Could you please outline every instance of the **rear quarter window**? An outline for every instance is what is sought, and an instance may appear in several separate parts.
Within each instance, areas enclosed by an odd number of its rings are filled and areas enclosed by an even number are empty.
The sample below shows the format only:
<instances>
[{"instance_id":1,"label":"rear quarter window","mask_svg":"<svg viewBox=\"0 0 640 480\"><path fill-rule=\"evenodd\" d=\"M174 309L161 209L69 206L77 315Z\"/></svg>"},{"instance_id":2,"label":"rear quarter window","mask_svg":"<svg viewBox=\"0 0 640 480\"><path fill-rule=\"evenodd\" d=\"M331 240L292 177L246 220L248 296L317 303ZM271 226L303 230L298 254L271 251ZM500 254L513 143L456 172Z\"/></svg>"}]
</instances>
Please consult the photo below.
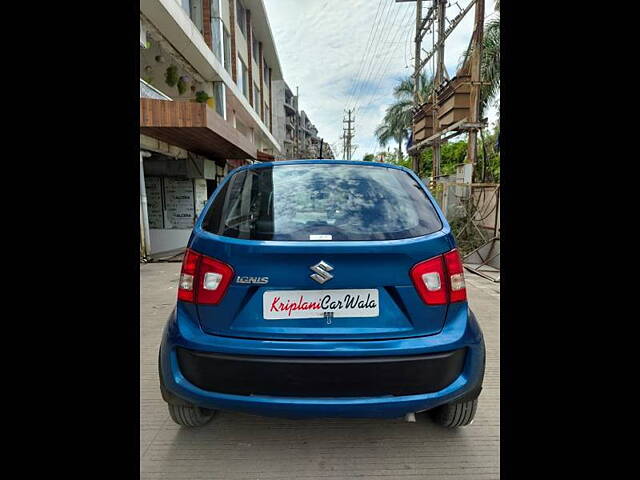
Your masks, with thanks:
<instances>
[{"instance_id":1,"label":"rear quarter window","mask_svg":"<svg viewBox=\"0 0 640 480\"><path fill-rule=\"evenodd\" d=\"M403 170L376 166L336 164L299 164L247 169L234 174L217 195L203 220L203 228L214 234L241 239L306 241L311 240L390 240L417 237L441 230L442 224L431 202L417 182Z\"/></svg>"}]
</instances>

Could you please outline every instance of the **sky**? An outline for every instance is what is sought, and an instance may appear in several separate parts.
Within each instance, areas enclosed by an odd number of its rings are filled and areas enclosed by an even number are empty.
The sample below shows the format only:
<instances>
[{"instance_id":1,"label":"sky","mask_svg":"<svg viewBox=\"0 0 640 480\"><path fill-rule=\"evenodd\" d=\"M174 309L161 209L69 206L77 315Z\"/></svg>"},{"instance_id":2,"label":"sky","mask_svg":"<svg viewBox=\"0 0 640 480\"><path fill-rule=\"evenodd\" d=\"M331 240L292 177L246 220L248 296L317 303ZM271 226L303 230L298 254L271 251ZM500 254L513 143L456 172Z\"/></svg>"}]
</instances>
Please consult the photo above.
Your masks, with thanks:
<instances>
[{"instance_id":1,"label":"sky","mask_svg":"<svg viewBox=\"0 0 640 480\"><path fill-rule=\"evenodd\" d=\"M352 143L357 146L352 159L361 159L364 154L382 151L374 135L374 130L381 123L385 110L393 101L392 91L395 84L413 72L415 16L415 2L397 2L393 0L263 0L271 27L285 80L293 92L299 87L299 104L319 131L318 135L333 147L336 158L342 157L341 137L346 108L355 108L355 136ZM473 7L447 39L445 46L445 64L450 77L454 76L458 62L468 45L472 31L475 6ZM469 0L451 0L446 17L451 19L469 4ZM496 17L493 0L485 0L485 19ZM490 125L496 120L496 108L490 108L488 114ZM431 38L425 38L421 47L428 52L431 48ZM426 13L432 2L424 0L422 12ZM431 63L424 70L430 75L434 74ZM389 149L397 149L397 144L388 144Z\"/></svg>"}]
</instances>

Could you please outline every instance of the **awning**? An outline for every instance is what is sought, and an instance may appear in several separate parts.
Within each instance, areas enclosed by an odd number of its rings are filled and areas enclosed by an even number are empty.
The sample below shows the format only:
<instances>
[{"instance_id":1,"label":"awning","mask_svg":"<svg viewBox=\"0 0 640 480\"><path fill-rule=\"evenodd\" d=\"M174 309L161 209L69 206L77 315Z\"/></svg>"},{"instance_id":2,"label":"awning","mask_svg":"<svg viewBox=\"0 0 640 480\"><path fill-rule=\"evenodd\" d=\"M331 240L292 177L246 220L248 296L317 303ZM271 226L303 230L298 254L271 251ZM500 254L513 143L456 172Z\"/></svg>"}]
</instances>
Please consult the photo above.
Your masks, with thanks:
<instances>
[{"instance_id":1,"label":"awning","mask_svg":"<svg viewBox=\"0 0 640 480\"><path fill-rule=\"evenodd\" d=\"M257 159L257 149L253 143L230 125L212 109L203 103L178 101L169 101L145 98L140 98L140 133L204 156L215 159Z\"/></svg>"}]
</instances>

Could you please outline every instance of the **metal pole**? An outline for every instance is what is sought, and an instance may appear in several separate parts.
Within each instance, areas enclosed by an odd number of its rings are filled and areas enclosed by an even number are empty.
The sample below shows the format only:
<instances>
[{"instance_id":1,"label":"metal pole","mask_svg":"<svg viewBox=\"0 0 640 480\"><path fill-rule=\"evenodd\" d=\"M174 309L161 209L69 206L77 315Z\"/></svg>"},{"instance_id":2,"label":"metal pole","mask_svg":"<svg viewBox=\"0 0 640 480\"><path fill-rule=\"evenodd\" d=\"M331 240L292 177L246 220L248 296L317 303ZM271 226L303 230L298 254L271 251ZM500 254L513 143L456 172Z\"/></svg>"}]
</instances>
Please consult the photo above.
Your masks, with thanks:
<instances>
[{"instance_id":1,"label":"metal pole","mask_svg":"<svg viewBox=\"0 0 640 480\"><path fill-rule=\"evenodd\" d=\"M438 0L438 9L437 13L438 23L438 40L437 63L437 86L444 80L445 63L444 58L444 40L445 24L447 1L449 0Z\"/></svg>"},{"instance_id":2,"label":"metal pole","mask_svg":"<svg viewBox=\"0 0 640 480\"><path fill-rule=\"evenodd\" d=\"M352 149L351 144L352 134L352 130L351 123L355 121L355 117L352 121L351 115L352 111L350 108L347 113L348 113L348 120L343 119L343 123L347 123L346 133L344 134L345 138L345 145L346 159L351 160ZM343 129L344 132L344 126Z\"/></svg>"},{"instance_id":3,"label":"metal pole","mask_svg":"<svg viewBox=\"0 0 640 480\"><path fill-rule=\"evenodd\" d=\"M414 106L419 106L420 102L419 98L420 86L420 74L421 38L422 38L420 29L422 21L422 0L416 0L416 21L415 54L414 77ZM419 172L419 153L417 150L412 157L412 169L417 175Z\"/></svg>"},{"instance_id":4,"label":"metal pole","mask_svg":"<svg viewBox=\"0 0 640 480\"><path fill-rule=\"evenodd\" d=\"M437 10L436 15L438 27L437 28L437 44L438 46L436 54L436 69L434 83L434 87L438 88L441 84L443 80L444 64L444 32L447 0L433 0L437 2ZM432 175L434 179L440 175L441 150L439 138L435 138L433 145L433 166ZM437 96L434 92L433 113L433 130L435 134L439 129L437 114Z\"/></svg>"},{"instance_id":5,"label":"metal pole","mask_svg":"<svg viewBox=\"0 0 640 480\"><path fill-rule=\"evenodd\" d=\"M295 145L296 153L295 151L296 158L300 158L299 151L300 151L299 146L300 127L299 102L299 88L300 87L296 86L296 133L295 131L296 137Z\"/></svg>"},{"instance_id":6,"label":"metal pole","mask_svg":"<svg viewBox=\"0 0 640 480\"><path fill-rule=\"evenodd\" d=\"M414 81L414 102L417 106L419 102L420 80L420 67L421 59L420 61L421 51L421 34L420 30L422 18L422 0L416 0L416 27L415 48Z\"/></svg>"},{"instance_id":7,"label":"metal pole","mask_svg":"<svg viewBox=\"0 0 640 480\"><path fill-rule=\"evenodd\" d=\"M483 37L484 11L484 0L476 0L475 9L475 25L471 47L472 49L470 58L471 76L470 109L470 116L469 121L472 123L479 123L481 84L481 60ZM470 129L468 136L468 143L467 156L465 162L474 165L477 163L477 129Z\"/></svg>"},{"instance_id":8,"label":"metal pole","mask_svg":"<svg viewBox=\"0 0 640 480\"><path fill-rule=\"evenodd\" d=\"M351 136L352 138L351 131L351 110L349 110L348 115L348 142L347 159L351 161Z\"/></svg>"}]
</instances>

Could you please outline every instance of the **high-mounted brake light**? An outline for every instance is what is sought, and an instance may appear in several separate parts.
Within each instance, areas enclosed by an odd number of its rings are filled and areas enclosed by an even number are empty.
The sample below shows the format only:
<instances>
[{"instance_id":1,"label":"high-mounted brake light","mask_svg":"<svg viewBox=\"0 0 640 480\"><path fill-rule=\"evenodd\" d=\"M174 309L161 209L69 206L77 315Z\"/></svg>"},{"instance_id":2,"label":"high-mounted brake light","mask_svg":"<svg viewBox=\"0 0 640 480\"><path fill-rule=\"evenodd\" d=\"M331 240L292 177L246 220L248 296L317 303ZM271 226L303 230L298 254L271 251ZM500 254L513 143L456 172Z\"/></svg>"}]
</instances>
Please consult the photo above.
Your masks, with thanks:
<instances>
[{"instance_id":1,"label":"high-mounted brake light","mask_svg":"<svg viewBox=\"0 0 640 480\"><path fill-rule=\"evenodd\" d=\"M410 271L410 275L415 287L423 301L430 305L442 305L466 300L466 291L464 279L463 266L458 251L455 249L447 253L416 264Z\"/></svg>"},{"instance_id":2,"label":"high-mounted brake light","mask_svg":"<svg viewBox=\"0 0 640 480\"><path fill-rule=\"evenodd\" d=\"M233 269L228 265L215 259L200 254L187 248L183 261L179 283L178 296L178 300L199 304L208 304L213 305L218 304L223 297L233 276Z\"/></svg>"}]
</instances>

